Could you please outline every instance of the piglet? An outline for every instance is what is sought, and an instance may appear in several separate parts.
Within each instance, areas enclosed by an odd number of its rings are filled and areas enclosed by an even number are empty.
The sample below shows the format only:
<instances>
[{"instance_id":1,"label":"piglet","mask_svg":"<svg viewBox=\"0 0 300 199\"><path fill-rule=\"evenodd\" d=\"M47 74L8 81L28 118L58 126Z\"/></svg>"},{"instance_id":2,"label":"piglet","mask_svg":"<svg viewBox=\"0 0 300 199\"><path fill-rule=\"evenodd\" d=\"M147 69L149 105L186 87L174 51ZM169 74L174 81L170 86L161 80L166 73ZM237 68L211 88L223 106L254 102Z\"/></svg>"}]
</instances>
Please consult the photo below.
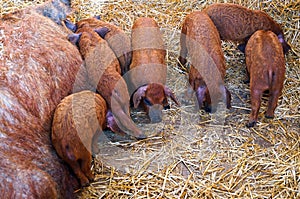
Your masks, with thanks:
<instances>
[{"instance_id":1,"label":"piglet","mask_svg":"<svg viewBox=\"0 0 300 199\"><path fill-rule=\"evenodd\" d=\"M218 3L208 6L203 12L207 13L217 28L219 32L221 39L226 40L230 40L239 42L243 42L237 47L244 52L247 41L254 32L258 30L270 30L274 32L279 38L281 38L280 42L282 46L285 54L287 53L291 48L284 38L284 34L282 29L279 24L272 19L268 14L262 11L258 10L252 10L247 8L240 5L229 3Z\"/></svg>"},{"instance_id":2,"label":"piglet","mask_svg":"<svg viewBox=\"0 0 300 199\"><path fill-rule=\"evenodd\" d=\"M281 94L285 77L285 64L284 53L277 35L270 31L259 30L252 35L247 44L245 53L246 55L246 60L247 70L249 74L250 78L251 109L249 123L246 125L249 127L253 127L257 121L259 111L261 102L261 98L264 91L269 90L269 96L268 107L264 117L269 118L273 118L275 109L277 105L278 99Z\"/></svg>"},{"instance_id":3,"label":"piglet","mask_svg":"<svg viewBox=\"0 0 300 199\"><path fill-rule=\"evenodd\" d=\"M82 186L86 186L93 179L93 175L91 171L92 151L96 153L98 152L97 139L100 134L106 125L106 120L107 108L105 100L98 94L88 91L82 91L65 97L56 108L52 125L52 143L58 154L72 169L79 180Z\"/></svg>"},{"instance_id":4,"label":"piglet","mask_svg":"<svg viewBox=\"0 0 300 199\"><path fill-rule=\"evenodd\" d=\"M166 51L164 46L163 37L157 24L153 18L141 17L136 20L132 28L132 47L133 49L132 62L130 66L130 79L131 87L130 91L134 92L132 96L134 107L142 106L147 113L152 123L160 122L162 119L162 108L167 109L169 106L167 97L170 97L178 106L179 104L173 92L165 85L166 81L167 68L165 62Z\"/></svg>"},{"instance_id":5,"label":"piglet","mask_svg":"<svg viewBox=\"0 0 300 199\"><path fill-rule=\"evenodd\" d=\"M76 33L69 35L69 40L78 46L81 54L85 61L89 80L90 83L105 100L108 106L108 109L112 111L114 119L113 120L119 128L129 135L139 139L147 138L134 123L130 117L129 106L130 99L126 83L120 73L120 68L119 63L111 49L107 43L103 38L109 30L107 27L95 29L88 26L83 26L85 27L78 28Z\"/></svg>"},{"instance_id":6,"label":"piglet","mask_svg":"<svg viewBox=\"0 0 300 199\"><path fill-rule=\"evenodd\" d=\"M191 60L191 67L189 73L189 82L195 91L198 102L199 108L204 108L207 112L215 111L216 104L220 101L220 97L225 102L228 108L230 108L231 96L227 88L225 87L223 82L226 70L225 60L221 46L221 42L219 34L215 26L207 14L199 11L195 11L187 16L183 23L180 41L181 48L180 53L179 61L183 66L187 62L186 58L188 54Z\"/></svg>"},{"instance_id":7,"label":"piglet","mask_svg":"<svg viewBox=\"0 0 300 199\"><path fill-rule=\"evenodd\" d=\"M85 26L88 26L95 29L104 28L110 29L109 30L109 32L102 37L105 39L117 58L120 64L121 70L121 74L124 75L129 70L129 66L131 62L132 56L131 42L130 38L122 29L117 26L99 19L101 18L97 16L92 18L83 19L74 24L67 20L65 20L65 22L66 26L74 32L76 32L78 28L79 29Z\"/></svg>"}]
</instances>

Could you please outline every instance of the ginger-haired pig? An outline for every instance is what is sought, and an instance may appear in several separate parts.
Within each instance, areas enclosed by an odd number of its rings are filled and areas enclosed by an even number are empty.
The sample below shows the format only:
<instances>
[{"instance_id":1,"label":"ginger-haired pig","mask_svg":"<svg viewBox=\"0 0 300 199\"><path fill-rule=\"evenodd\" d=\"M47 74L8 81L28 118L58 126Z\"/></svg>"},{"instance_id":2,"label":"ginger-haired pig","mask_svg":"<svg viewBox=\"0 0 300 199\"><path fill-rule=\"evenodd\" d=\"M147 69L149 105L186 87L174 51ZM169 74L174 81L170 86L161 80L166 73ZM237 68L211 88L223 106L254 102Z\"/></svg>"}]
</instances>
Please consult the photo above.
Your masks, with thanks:
<instances>
[{"instance_id":1,"label":"ginger-haired pig","mask_svg":"<svg viewBox=\"0 0 300 199\"><path fill-rule=\"evenodd\" d=\"M237 47L243 52L244 52L247 41L254 32L258 30L270 30L274 32L280 40L282 46L285 54L287 53L291 48L284 38L284 34L282 29L280 25L275 21L266 13L260 10L252 10L247 8L240 5L229 3L217 3L209 6L204 10L209 16L217 28L219 32L220 36L222 40L230 40L239 42L243 42Z\"/></svg>"},{"instance_id":2,"label":"ginger-haired pig","mask_svg":"<svg viewBox=\"0 0 300 199\"><path fill-rule=\"evenodd\" d=\"M79 180L81 185L84 186L88 185L91 180L93 180L93 175L91 170L92 152L98 153L97 139L100 134L106 125L106 120L107 108L105 100L100 95L90 91L81 91L81 92L70 95L64 98L56 108L52 125L52 143L58 154L72 169Z\"/></svg>"},{"instance_id":3,"label":"ginger-haired pig","mask_svg":"<svg viewBox=\"0 0 300 199\"><path fill-rule=\"evenodd\" d=\"M112 23L106 22L102 20L101 21L99 17L95 17L91 18L83 19L74 24L67 20L65 20L66 26L74 32L76 32L78 28L79 29L85 26L88 26L95 29L103 28L107 28L110 30L104 36L103 38L105 39L117 58L120 64L121 70L121 75L123 75L127 72L128 72L132 57L132 53L131 42L130 37L120 28Z\"/></svg>"},{"instance_id":4,"label":"ginger-haired pig","mask_svg":"<svg viewBox=\"0 0 300 199\"><path fill-rule=\"evenodd\" d=\"M120 67L117 59L107 43L103 38L109 30L105 27L103 28L95 29L88 26L85 26L78 29L76 33L69 35L70 41L78 46L81 54L85 62L90 83L105 100L110 111L112 111L114 120L119 128L132 137L139 139L143 139L147 136L135 125L130 116L129 108L130 100L126 83L120 73ZM111 124L112 128L117 125Z\"/></svg>"},{"instance_id":5,"label":"ginger-haired pig","mask_svg":"<svg viewBox=\"0 0 300 199\"><path fill-rule=\"evenodd\" d=\"M166 109L169 108L168 99L169 96L178 106L179 104L173 92L165 85L166 81L167 69L165 61L166 52L163 40L163 36L155 20L147 17L141 17L136 19L132 28L132 47L133 51L132 58L132 62L130 66L130 81L131 85L129 90L133 92L132 96L134 107L142 106L150 118L151 122L160 122L162 119L162 108Z\"/></svg>"},{"instance_id":6,"label":"ginger-haired pig","mask_svg":"<svg viewBox=\"0 0 300 199\"><path fill-rule=\"evenodd\" d=\"M270 31L259 30L252 35L247 44L245 52L246 56L246 60L247 70L250 77L251 110L250 117L247 127L253 127L257 121L259 111L261 103L261 98L264 91L268 90L269 94L268 107L264 117L269 118L273 118L275 109L280 95L282 91L285 77L285 64L284 53L277 35Z\"/></svg>"},{"instance_id":7,"label":"ginger-haired pig","mask_svg":"<svg viewBox=\"0 0 300 199\"><path fill-rule=\"evenodd\" d=\"M215 26L212 21L206 13L198 11L195 11L187 16L183 23L180 41L181 47L179 61L183 66L187 61L187 55L189 55L191 61L191 65L189 73L189 82L196 93L196 95L198 102L199 108L203 108L209 112L214 111L216 105L221 98L226 104L227 108L230 108L231 98L230 92L228 90L224 85L223 81L225 76L226 68L224 55L221 46L221 42L219 34Z\"/></svg>"}]
</instances>

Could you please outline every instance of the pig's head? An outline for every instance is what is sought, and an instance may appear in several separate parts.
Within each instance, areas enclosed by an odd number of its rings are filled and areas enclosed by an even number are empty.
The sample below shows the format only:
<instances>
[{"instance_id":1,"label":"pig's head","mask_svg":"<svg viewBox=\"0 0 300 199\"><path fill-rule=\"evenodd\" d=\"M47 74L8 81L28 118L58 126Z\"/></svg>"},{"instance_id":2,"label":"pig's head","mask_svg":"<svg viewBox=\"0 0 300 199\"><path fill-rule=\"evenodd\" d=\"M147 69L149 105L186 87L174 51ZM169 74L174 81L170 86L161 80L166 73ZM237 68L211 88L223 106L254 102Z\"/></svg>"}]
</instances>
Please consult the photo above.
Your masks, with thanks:
<instances>
[{"instance_id":1,"label":"pig's head","mask_svg":"<svg viewBox=\"0 0 300 199\"><path fill-rule=\"evenodd\" d=\"M104 27L100 20L102 18L99 15L97 16L93 16L95 17L83 19L79 21L75 24L68 20L69 19L64 20L65 26L73 32L75 32L79 29L88 26L92 28ZM100 21L100 25L99 23Z\"/></svg>"},{"instance_id":2,"label":"pig's head","mask_svg":"<svg viewBox=\"0 0 300 199\"><path fill-rule=\"evenodd\" d=\"M219 87L221 87L217 93L215 90L214 94L219 94L215 96L213 100L211 99L209 91L206 85L202 85L198 87L196 91L196 96L198 103L199 108L203 108L206 112L215 112L216 110L216 103L221 100L225 103L227 108L229 109L231 106L231 95L227 88L223 85ZM216 99L220 99L220 100L216 100ZM220 93L220 96L217 96L219 95Z\"/></svg>"},{"instance_id":3,"label":"pig's head","mask_svg":"<svg viewBox=\"0 0 300 199\"><path fill-rule=\"evenodd\" d=\"M112 93L111 100L111 105L110 105L113 116L113 119L111 123L108 123L109 127L114 131L114 127L119 126L115 129L119 134L122 130L123 131L127 134L137 139L145 139L146 135L136 126L130 117L129 104L130 98L129 96L126 82L125 82L122 77L115 86L115 87Z\"/></svg>"},{"instance_id":4,"label":"pig's head","mask_svg":"<svg viewBox=\"0 0 300 199\"><path fill-rule=\"evenodd\" d=\"M168 109L170 108L167 97L170 97L178 106L179 104L173 92L167 87L161 84L157 83L152 83L144 86L142 86L136 90L136 91L133 95L133 103L135 108L136 108L140 105L142 105L144 109L147 113L151 121L151 122L156 123L161 121L162 119L162 110L164 109Z\"/></svg>"},{"instance_id":5,"label":"pig's head","mask_svg":"<svg viewBox=\"0 0 300 199\"><path fill-rule=\"evenodd\" d=\"M109 31L109 29L105 27L101 28L93 29L89 27L83 27L79 29L75 33L68 35L68 40L75 45L79 47L80 53L81 53L83 57L94 47L101 42L101 37L103 38Z\"/></svg>"}]
</instances>

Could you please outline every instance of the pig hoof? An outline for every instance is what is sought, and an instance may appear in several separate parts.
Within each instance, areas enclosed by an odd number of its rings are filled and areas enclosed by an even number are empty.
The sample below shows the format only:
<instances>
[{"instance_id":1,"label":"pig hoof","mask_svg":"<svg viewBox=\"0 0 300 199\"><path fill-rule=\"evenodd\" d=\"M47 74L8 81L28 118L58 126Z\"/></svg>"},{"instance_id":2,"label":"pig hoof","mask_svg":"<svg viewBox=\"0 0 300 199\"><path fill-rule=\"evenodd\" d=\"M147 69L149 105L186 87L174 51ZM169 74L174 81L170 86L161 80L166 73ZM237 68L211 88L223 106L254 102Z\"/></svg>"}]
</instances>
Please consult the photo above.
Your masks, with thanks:
<instances>
[{"instance_id":1,"label":"pig hoof","mask_svg":"<svg viewBox=\"0 0 300 199\"><path fill-rule=\"evenodd\" d=\"M95 181L94 180L95 177L92 173L87 176L89 180L89 182Z\"/></svg>"},{"instance_id":2,"label":"pig hoof","mask_svg":"<svg viewBox=\"0 0 300 199\"><path fill-rule=\"evenodd\" d=\"M147 138L148 137L144 134L141 134L141 135L134 137L138 140L142 140Z\"/></svg>"},{"instance_id":3,"label":"pig hoof","mask_svg":"<svg viewBox=\"0 0 300 199\"><path fill-rule=\"evenodd\" d=\"M97 146L97 148L93 148L92 153L93 157L100 152L100 150Z\"/></svg>"},{"instance_id":4,"label":"pig hoof","mask_svg":"<svg viewBox=\"0 0 300 199\"><path fill-rule=\"evenodd\" d=\"M80 183L82 187L85 187L89 185L89 181L86 177L85 179L80 179Z\"/></svg>"},{"instance_id":5,"label":"pig hoof","mask_svg":"<svg viewBox=\"0 0 300 199\"><path fill-rule=\"evenodd\" d=\"M265 115L265 118L269 119L273 119L275 117L271 115Z\"/></svg>"},{"instance_id":6,"label":"pig hoof","mask_svg":"<svg viewBox=\"0 0 300 199\"><path fill-rule=\"evenodd\" d=\"M247 78L242 81L246 84L249 84L250 83L250 79Z\"/></svg>"},{"instance_id":7,"label":"pig hoof","mask_svg":"<svg viewBox=\"0 0 300 199\"><path fill-rule=\"evenodd\" d=\"M95 155L93 154L98 154L100 151L98 144L96 144L92 146L92 154Z\"/></svg>"},{"instance_id":8,"label":"pig hoof","mask_svg":"<svg viewBox=\"0 0 300 199\"><path fill-rule=\"evenodd\" d=\"M204 110L209 113L215 112L216 111L211 109L213 108L210 106L206 106L205 105Z\"/></svg>"},{"instance_id":9,"label":"pig hoof","mask_svg":"<svg viewBox=\"0 0 300 199\"><path fill-rule=\"evenodd\" d=\"M227 109L231 109L231 104L227 104L226 107Z\"/></svg>"},{"instance_id":10,"label":"pig hoof","mask_svg":"<svg viewBox=\"0 0 300 199\"><path fill-rule=\"evenodd\" d=\"M81 187L85 187L89 186L89 182L84 182L86 183L82 183L81 186Z\"/></svg>"},{"instance_id":11,"label":"pig hoof","mask_svg":"<svg viewBox=\"0 0 300 199\"><path fill-rule=\"evenodd\" d=\"M256 123L255 121L254 121L252 122L248 122L250 123L246 124L246 127L251 128L252 126L253 128Z\"/></svg>"}]
</instances>

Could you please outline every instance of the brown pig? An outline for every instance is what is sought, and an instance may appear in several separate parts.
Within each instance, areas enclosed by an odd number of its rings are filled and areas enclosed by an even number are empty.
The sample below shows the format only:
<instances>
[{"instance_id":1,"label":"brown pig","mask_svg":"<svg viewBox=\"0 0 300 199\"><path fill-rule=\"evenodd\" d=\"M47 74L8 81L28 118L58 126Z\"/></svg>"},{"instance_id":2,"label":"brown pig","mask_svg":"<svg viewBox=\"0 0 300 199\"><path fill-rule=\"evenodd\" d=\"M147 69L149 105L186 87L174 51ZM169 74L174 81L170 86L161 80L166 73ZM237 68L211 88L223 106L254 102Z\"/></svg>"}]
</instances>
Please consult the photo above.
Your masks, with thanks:
<instances>
[{"instance_id":1,"label":"brown pig","mask_svg":"<svg viewBox=\"0 0 300 199\"><path fill-rule=\"evenodd\" d=\"M105 28L104 27L109 29L109 31L104 37L108 44L115 54L115 55L119 61L121 69L121 74L123 75L129 70L129 66L131 62L132 56L131 42L130 38L123 30L116 26L110 23L102 21L99 17L95 17L93 18L89 18L78 21L76 24L72 24L70 21L66 20L65 22L67 27L73 31L74 33L79 28L86 26L97 29L101 28Z\"/></svg>"},{"instance_id":2,"label":"brown pig","mask_svg":"<svg viewBox=\"0 0 300 199\"><path fill-rule=\"evenodd\" d=\"M236 4L226 3L217 3L209 6L204 10L210 17L213 22L217 28L219 32L220 36L222 40L230 40L239 42L243 43L239 45L239 49L244 52L245 47L247 41L254 32L258 30L270 30L274 32L280 40L284 51L286 53L289 51L290 47L288 43L284 39L284 34L282 29L279 24L274 21L268 14L262 11L258 10L252 10L242 6Z\"/></svg>"},{"instance_id":3,"label":"brown pig","mask_svg":"<svg viewBox=\"0 0 300 199\"><path fill-rule=\"evenodd\" d=\"M219 34L215 26L207 14L199 11L195 11L187 16L183 23L180 41L181 47L179 61L183 66L187 61L185 56L189 55L191 62L191 67L189 73L189 82L195 91L198 102L199 108L203 108L210 113L221 97L225 103L226 101L227 108L230 108L231 97L230 93L224 85L224 78L226 70L225 60L221 46L221 42Z\"/></svg>"},{"instance_id":4,"label":"brown pig","mask_svg":"<svg viewBox=\"0 0 300 199\"><path fill-rule=\"evenodd\" d=\"M252 35L247 44L245 53L246 55L246 60L247 70L250 76L251 109L250 117L249 122L246 126L250 127L254 126L257 121L259 111L261 102L261 98L264 91L269 90L269 97L268 106L267 110L265 114L266 118L274 118L274 111L277 105L278 99L281 94L285 77L285 65L284 54L280 42L275 34L271 31L267 31L259 30Z\"/></svg>"},{"instance_id":5,"label":"brown pig","mask_svg":"<svg viewBox=\"0 0 300 199\"><path fill-rule=\"evenodd\" d=\"M91 171L92 151L98 153L97 143L97 139L100 134L106 125L106 120L107 108L105 100L98 94L88 91L83 91L68 96L62 100L55 110L52 126L52 143L58 154L73 170L78 179L79 179L82 186L86 186L93 179L93 175Z\"/></svg>"},{"instance_id":6,"label":"brown pig","mask_svg":"<svg viewBox=\"0 0 300 199\"><path fill-rule=\"evenodd\" d=\"M97 90L106 101L109 109L112 111L115 121L121 129L128 134L138 139L144 139L146 137L134 123L130 117L129 106L130 99L126 83L120 74L116 69L120 67L118 61L106 41L102 39L109 30L106 28L94 29L88 26L85 26L78 29L76 33L69 35L69 40L78 45L81 54L85 61L89 80L91 85Z\"/></svg>"},{"instance_id":7,"label":"brown pig","mask_svg":"<svg viewBox=\"0 0 300 199\"><path fill-rule=\"evenodd\" d=\"M133 49L132 62L130 66L130 93L134 92L132 99L135 108L141 104L149 115L151 122L160 122L162 119L162 114L161 112L163 108L169 108L168 100L167 97L170 97L177 105L179 104L173 92L169 88L165 86L167 69L166 67L165 60L166 52L163 41L163 36L155 20L151 18L141 17L136 20L132 28L132 47Z\"/></svg>"},{"instance_id":8,"label":"brown pig","mask_svg":"<svg viewBox=\"0 0 300 199\"><path fill-rule=\"evenodd\" d=\"M8 14L0 18L1 42L3 49L0 56L0 141L0 188L1 198L75 198L74 191L79 188L76 178L65 163L59 158L52 145L50 137L52 120L55 108L64 97L72 93L91 88L87 82L85 68L78 49L67 40L68 31L62 26L58 25L70 9L70 1L64 0L50 0L38 6L29 7Z\"/></svg>"}]
</instances>

